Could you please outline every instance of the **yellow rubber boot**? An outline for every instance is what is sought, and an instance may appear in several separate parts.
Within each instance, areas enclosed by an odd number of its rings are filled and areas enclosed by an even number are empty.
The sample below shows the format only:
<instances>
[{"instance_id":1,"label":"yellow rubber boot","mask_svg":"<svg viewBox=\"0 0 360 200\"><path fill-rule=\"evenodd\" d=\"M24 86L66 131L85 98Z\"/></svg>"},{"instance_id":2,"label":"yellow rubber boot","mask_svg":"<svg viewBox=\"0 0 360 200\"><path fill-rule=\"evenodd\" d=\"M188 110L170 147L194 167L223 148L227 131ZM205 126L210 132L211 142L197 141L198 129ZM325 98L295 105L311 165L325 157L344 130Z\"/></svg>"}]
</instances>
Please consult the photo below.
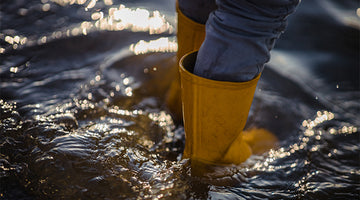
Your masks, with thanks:
<instances>
[{"instance_id":1,"label":"yellow rubber boot","mask_svg":"<svg viewBox=\"0 0 360 200\"><path fill-rule=\"evenodd\" d=\"M178 49L177 56L177 60L175 70L176 76L175 74L175 79L172 83L167 93L166 100L167 105L172 114L176 121L181 121L182 117L181 102L181 98L180 81L178 69L178 64L181 57L190 52L199 49L205 37L205 25L196 22L190 19L183 14L180 10L178 5L176 5L177 15L178 13L177 35Z\"/></svg>"},{"instance_id":2,"label":"yellow rubber boot","mask_svg":"<svg viewBox=\"0 0 360 200\"><path fill-rule=\"evenodd\" d=\"M184 56L180 62L181 90L186 143L183 157L206 164L239 164L245 161L252 153L249 143L254 146L260 137L252 137L253 133L249 133L247 137L247 141L244 140L242 132L246 122L255 91L260 75L251 81L243 82L237 82L217 81L204 78L197 76L192 73L195 64L197 52L193 52ZM265 139L271 138L271 143L277 140L271 133L265 130L257 135L259 136L263 135L270 136Z\"/></svg>"},{"instance_id":3,"label":"yellow rubber boot","mask_svg":"<svg viewBox=\"0 0 360 200\"><path fill-rule=\"evenodd\" d=\"M247 143L250 147L252 149L252 153L255 154L259 155L264 153L277 146L278 144L278 138L272 133L268 130L261 128L253 128L249 130L245 130L243 133L243 141Z\"/></svg>"}]
</instances>

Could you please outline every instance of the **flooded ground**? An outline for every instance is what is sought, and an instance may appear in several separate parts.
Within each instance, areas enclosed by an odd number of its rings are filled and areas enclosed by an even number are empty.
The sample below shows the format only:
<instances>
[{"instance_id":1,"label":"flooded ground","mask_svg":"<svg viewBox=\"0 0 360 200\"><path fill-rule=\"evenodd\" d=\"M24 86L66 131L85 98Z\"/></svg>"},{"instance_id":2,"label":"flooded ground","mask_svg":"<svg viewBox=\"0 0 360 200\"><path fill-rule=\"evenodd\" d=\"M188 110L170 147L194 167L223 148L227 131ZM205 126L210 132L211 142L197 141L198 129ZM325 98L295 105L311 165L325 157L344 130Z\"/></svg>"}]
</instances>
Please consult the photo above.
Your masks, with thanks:
<instances>
[{"instance_id":1,"label":"flooded ground","mask_svg":"<svg viewBox=\"0 0 360 200\"><path fill-rule=\"evenodd\" d=\"M0 4L0 165L0 199L219 199L360 199L360 122L359 45L360 13L358 1L312 0L303 0L296 13L290 18L288 30L281 38L272 54L272 60L267 66L259 83L246 127L264 127L275 133L281 140L280 146L260 156L253 156L240 166L219 167L210 177L191 177L191 168L187 160L181 160L185 139L182 125L174 123L164 103L164 95L173 77L176 49L176 28L175 1L161 0L144 1L110 0L3 0Z\"/></svg>"}]
</instances>

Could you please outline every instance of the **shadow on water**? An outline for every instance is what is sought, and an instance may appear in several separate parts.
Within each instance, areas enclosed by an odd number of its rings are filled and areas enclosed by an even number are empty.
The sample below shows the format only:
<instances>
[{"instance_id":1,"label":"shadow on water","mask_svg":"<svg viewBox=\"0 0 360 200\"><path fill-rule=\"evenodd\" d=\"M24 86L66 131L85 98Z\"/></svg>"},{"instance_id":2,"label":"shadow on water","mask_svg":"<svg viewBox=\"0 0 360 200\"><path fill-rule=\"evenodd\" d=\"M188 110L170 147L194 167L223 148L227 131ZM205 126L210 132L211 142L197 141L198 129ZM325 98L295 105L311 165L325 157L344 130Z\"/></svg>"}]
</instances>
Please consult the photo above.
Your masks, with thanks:
<instances>
[{"instance_id":1,"label":"shadow on water","mask_svg":"<svg viewBox=\"0 0 360 200\"><path fill-rule=\"evenodd\" d=\"M1 8L3 24L0 33L0 190L0 199L226 199L359 199L360 164L359 117L360 106L358 54L359 50L359 24L352 21L356 4L331 1L303 1L298 10L290 19L288 30L279 41L258 85L246 127L264 127L275 133L281 140L280 146L261 155L255 155L239 166L209 168L209 175L202 177L191 176L192 169L188 160L181 160L185 139L182 125L174 123L164 103L165 94L176 73L175 62L176 46L173 29L175 22L174 3L160 0L149 2L98 1L94 6L90 1L8 1ZM126 14L132 16L138 12L148 23L153 22L152 27L135 21L118 20ZM160 14L149 12L158 9ZM35 30L30 21L34 21Z\"/></svg>"}]
</instances>

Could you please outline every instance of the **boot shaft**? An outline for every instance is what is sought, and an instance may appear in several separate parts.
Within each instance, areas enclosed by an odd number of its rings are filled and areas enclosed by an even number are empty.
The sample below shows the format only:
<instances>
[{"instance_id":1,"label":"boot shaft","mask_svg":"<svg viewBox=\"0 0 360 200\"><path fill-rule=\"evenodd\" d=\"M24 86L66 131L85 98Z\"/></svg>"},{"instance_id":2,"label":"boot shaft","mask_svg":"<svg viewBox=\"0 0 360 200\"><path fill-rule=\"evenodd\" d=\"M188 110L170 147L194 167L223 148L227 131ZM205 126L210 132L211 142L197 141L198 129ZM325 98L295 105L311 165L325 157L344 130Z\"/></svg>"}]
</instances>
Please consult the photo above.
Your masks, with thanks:
<instances>
[{"instance_id":1,"label":"boot shaft","mask_svg":"<svg viewBox=\"0 0 360 200\"><path fill-rule=\"evenodd\" d=\"M221 162L230 147L234 141L242 145L241 134L244 128L252 102L259 76L252 80L247 82L236 82L216 81L200 77L192 74L193 67L195 63L197 53L193 52L183 57L180 62L180 71L182 95L182 102L184 123L186 138L186 144L184 154L184 158L190 158L207 162ZM246 158L251 155L245 155Z\"/></svg>"}]
</instances>

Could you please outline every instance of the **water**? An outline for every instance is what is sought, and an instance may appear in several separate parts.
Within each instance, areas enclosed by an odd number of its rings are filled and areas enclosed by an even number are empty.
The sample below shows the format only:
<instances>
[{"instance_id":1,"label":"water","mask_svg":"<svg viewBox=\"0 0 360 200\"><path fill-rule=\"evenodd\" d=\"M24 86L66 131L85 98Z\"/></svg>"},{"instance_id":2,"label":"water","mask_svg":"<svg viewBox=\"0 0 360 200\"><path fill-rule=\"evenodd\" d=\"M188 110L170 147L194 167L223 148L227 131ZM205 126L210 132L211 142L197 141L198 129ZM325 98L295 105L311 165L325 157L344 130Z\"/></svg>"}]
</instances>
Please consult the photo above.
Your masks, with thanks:
<instances>
[{"instance_id":1,"label":"water","mask_svg":"<svg viewBox=\"0 0 360 200\"><path fill-rule=\"evenodd\" d=\"M356 1L349 1L303 0L297 12L290 18L288 30L278 42L276 47L259 83L246 127L264 127L275 133L281 140L279 147L263 154L254 156L240 166L219 167L206 177L191 176L191 167L187 160L181 160L185 140L182 126L174 123L164 103L164 95L173 77L176 48L176 30L175 1L157 0L150 1L80 0L3 0L1 4L0 57L0 170L1 186L0 199L228 199L359 199L360 195L360 130L359 53L359 9Z\"/></svg>"}]
</instances>

